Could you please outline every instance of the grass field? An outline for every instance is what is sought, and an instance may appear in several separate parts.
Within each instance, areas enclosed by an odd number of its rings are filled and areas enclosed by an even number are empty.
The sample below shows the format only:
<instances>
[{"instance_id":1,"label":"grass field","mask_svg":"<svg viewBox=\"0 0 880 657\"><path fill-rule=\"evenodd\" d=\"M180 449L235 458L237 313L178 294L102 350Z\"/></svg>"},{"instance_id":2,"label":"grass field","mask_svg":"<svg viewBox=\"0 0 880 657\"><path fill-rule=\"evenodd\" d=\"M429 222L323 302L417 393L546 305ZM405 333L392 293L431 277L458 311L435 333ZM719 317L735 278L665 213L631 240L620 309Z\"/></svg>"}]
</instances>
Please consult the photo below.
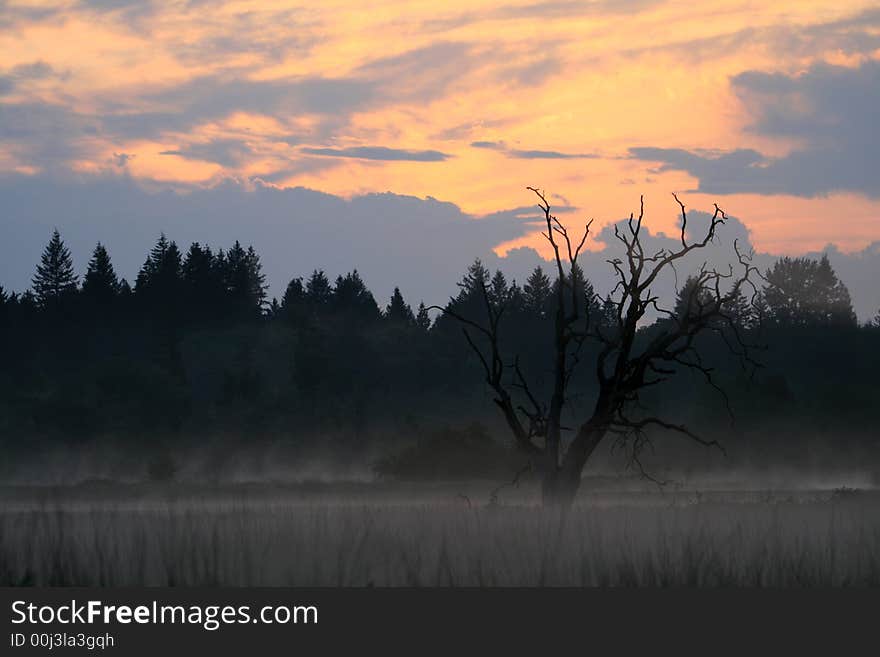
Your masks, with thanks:
<instances>
[{"instance_id":1,"label":"grass field","mask_svg":"<svg viewBox=\"0 0 880 657\"><path fill-rule=\"evenodd\" d=\"M0 585L143 585L396 586L880 586L880 495L873 492L843 491L752 492L619 490L586 492L567 515L545 511L531 503L527 492L498 504L476 504L468 494L441 489L356 486L349 489L269 486L157 489L105 486L39 490L7 488L0 492Z\"/></svg>"}]
</instances>

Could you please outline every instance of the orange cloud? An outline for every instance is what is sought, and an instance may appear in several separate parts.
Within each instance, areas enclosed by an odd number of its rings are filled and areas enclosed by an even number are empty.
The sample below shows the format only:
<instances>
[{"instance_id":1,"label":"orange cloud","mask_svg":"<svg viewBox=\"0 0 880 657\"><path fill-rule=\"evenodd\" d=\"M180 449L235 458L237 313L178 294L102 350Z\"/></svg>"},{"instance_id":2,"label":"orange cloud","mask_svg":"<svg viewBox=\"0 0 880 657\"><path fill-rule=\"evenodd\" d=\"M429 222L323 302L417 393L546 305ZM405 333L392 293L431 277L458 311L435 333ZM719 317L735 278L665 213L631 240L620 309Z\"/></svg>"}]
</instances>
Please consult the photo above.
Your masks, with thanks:
<instances>
[{"instance_id":1,"label":"orange cloud","mask_svg":"<svg viewBox=\"0 0 880 657\"><path fill-rule=\"evenodd\" d=\"M633 3L638 13L628 14L625 3L473 2L379 1L368 5L332 0L304 9L291 2L228 0L205 8L182 3L128 4L112 11L89 10L76 2L60 2L40 19L20 11L22 4L7 5L16 27L1 34L0 110L27 117L26 106L51 106L55 115L71 117L50 136L69 148L49 148L26 119L18 119L0 158L0 170L36 172L63 167L82 172L121 170L136 178L177 185L210 184L223 176L260 177L279 184L302 185L342 195L383 190L446 199L477 215L532 203L525 184L563 194L578 212L564 214L565 222L595 216L597 227L627 215L643 192L649 200L651 228L669 230L677 218L668 193L696 189L700 181L687 174L628 157L636 146L692 151L750 149L778 158L800 145L797 138L756 133L748 108L731 88L731 77L749 70L796 74L818 62L853 67L878 59L880 20L859 18L871 2L738 2L717 0L694 7L672 2ZM692 192L689 203L706 209L715 200L751 226L756 244L767 251L804 250L832 241L852 250L880 238L880 189L874 198L842 190L820 198L735 193L718 198ZM447 156L441 162L319 157L316 151L435 151ZM62 73L34 84L12 73L16 67L39 61ZM499 253L520 245L542 246L538 235L498 246ZM850 218L844 225L828 222L829 213ZM119 152L131 155L121 164L108 165ZM473 147L473 142L496 143L497 148Z\"/></svg>"}]
</instances>

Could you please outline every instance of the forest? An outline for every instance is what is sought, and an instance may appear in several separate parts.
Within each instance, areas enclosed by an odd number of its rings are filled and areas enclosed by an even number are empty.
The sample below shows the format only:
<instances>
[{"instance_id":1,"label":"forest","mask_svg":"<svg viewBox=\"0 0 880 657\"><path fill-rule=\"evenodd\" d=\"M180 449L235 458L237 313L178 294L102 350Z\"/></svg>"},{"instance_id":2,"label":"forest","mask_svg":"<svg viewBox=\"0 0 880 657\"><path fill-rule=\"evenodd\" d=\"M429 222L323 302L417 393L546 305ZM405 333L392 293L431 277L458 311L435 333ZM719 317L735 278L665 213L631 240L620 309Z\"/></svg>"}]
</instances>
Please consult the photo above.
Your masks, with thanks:
<instances>
[{"instance_id":1,"label":"forest","mask_svg":"<svg viewBox=\"0 0 880 657\"><path fill-rule=\"evenodd\" d=\"M500 425L476 357L462 334L461 318L479 322L489 308L504 308L504 355L530 374L536 389L552 385L540 357L552 339L558 277L538 268L521 284L474 261L441 308L404 299L398 289L376 296L354 270L333 279L321 270L291 279L281 299L269 299L258 253L238 242L221 251L194 242L185 251L163 234L151 248L133 284L117 276L109 251L98 243L81 279L61 236L56 230L36 265L31 289L19 293L0 288L0 439L8 458L1 476L14 479L54 454L89 453L96 459L75 476L122 475L155 479L233 476L243 464L242 454L281 454L291 468L312 457L394 478L511 478L522 462ZM724 463L768 466L860 461L878 448L874 405L880 396L880 314L868 324L858 324L847 290L826 259L782 257L762 275L753 295L742 294L733 306L734 321L758 348L746 363L727 347L723 329L699 338L701 355L714 374L709 386L698 373L686 372L645 395L640 403L667 411L724 445ZM719 458L660 431L642 474L659 473L670 454L695 468ZM613 303L574 267L569 275L591 325L613 324ZM576 414L593 402L597 389L588 365L572 375L569 413ZM688 312L687 299L702 295L696 275L682 280L673 314ZM639 327L638 339L646 340L668 316L659 316ZM593 360L601 344L579 345L581 362Z\"/></svg>"}]
</instances>

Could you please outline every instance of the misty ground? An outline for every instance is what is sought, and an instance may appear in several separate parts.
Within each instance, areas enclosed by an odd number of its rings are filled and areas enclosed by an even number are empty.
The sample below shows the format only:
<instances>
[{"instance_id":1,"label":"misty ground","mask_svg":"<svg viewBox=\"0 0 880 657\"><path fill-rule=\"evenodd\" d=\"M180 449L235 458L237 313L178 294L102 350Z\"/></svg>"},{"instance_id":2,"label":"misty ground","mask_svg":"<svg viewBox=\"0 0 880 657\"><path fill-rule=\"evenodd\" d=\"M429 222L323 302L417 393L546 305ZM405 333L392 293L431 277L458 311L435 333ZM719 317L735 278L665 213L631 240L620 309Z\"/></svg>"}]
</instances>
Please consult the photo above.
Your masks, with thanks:
<instances>
[{"instance_id":1,"label":"misty ground","mask_svg":"<svg viewBox=\"0 0 880 657\"><path fill-rule=\"evenodd\" d=\"M225 484L183 483L128 483L92 479L73 486L0 486L0 585L92 585L495 586L862 586L880 585L880 496L869 477L852 474L795 478L778 471L771 478L733 476L683 480L660 487L637 477L596 477L586 479L576 505L566 517L540 508L534 481L498 489L499 482L409 484L360 481Z\"/></svg>"}]
</instances>

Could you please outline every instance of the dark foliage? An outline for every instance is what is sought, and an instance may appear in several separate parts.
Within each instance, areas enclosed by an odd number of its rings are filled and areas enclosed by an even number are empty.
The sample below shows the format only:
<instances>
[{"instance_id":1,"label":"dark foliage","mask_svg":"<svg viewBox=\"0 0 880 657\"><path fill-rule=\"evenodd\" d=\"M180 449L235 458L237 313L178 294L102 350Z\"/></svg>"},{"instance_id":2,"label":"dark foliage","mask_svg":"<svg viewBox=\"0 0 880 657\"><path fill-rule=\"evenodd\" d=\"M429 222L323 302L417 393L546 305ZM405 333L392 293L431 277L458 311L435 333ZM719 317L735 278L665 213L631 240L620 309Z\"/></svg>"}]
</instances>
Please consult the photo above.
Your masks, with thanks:
<instances>
[{"instance_id":1,"label":"dark foliage","mask_svg":"<svg viewBox=\"0 0 880 657\"><path fill-rule=\"evenodd\" d=\"M149 453L149 476L160 479L174 477L172 454L184 444L215 448L228 441L290 441L308 447L339 448L348 455L371 452L388 437L404 438L410 447L378 467L386 476L497 474L518 464L488 405L479 362L463 340L460 323L442 313L433 318L424 302L415 311L396 287L382 310L356 269L331 281L322 270L291 280L280 301L269 304L258 254L237 242L224 252L195 242L184 252L162 234L149 252L132 288L114 269L110 253L101 243L94 248L80 288L69 251L55 230L39 262L31 291L0 290L0 440L11 455L37 450L54 443L104 441L117 447L135 446ZM876 374L880 365L880 317L864 327L856 326L848 293L825 260L782 259L769 273L756 310L744 296L730 305L738 325L766 346L761 367L750 379L727 350L707 342L700 351L737 410L737 427L730 429L720 400L708 393L693 394L699 381L687 376L645 395L642 401L649 409L676 406L694 424L743 449L767 449L766 431L778 431L779 450L798 451L790 436L821 433L830 441L876 440L874 407L880 395ZM476 260L465 272L446 308L463 317L485 318L487 301L504 309L505 337L501 356L531 377L535 394L548 392L553 382L539 357L552 342L558 281L537 268L522 285ZM615 307L576 268L567 283L566 304L578 304L592 326L610 336L616 326ZM598 393L591 377L574 372L570 389L570 413L589 407ZM697 278L681 285L676 313L687 312L686 296L701 297ZM600 345L572 345L582 363L595 359ZM646 321L635 339L646 343L661 328ZM458 430L479 419L490 428Z\"/></svg>"}]
</instances>

